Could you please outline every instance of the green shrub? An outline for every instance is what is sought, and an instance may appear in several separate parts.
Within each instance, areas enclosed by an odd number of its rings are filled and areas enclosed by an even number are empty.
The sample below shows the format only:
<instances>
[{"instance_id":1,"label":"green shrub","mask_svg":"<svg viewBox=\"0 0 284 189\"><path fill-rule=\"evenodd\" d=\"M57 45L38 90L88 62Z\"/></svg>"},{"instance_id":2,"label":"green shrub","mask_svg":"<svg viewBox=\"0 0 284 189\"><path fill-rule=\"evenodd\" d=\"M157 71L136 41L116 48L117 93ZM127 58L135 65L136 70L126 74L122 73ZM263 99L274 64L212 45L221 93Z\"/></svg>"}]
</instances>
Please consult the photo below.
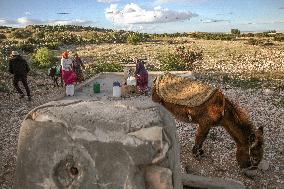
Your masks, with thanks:
<instances>
[{"instance_id":1,"label":"green shrub","mask_svg":"<svg viewBox=\"0 0 284 189\"><path fill-rule=\"evenodd\" d=\"M259 45L260 43L260 41L254 38L249 38L247 42L247 44L252 45Z\"/></svg>"},{"instance_id":2,"label":"green shrub","mask_svg":"<svg viewBox=\"0 0 284 189\"><path fill-rule=\"evenodd\" d=\"M165 53L167 54L163 54L160 58L159 56L160 66L161 71L176 71L191 70L191 68L179 55L171 53Z\"/></svg>"},{"instance_id":3,"label":"green shrub","mask_svg":"<svg viewBox=\"0 0 284 189\"><path fill-rule=\"evenodd\" d=\"M33 53L36 47L35 45L28 43L20 43L18 44L17 45L17 49L18 49L27 53Z\"/></svg>"},{"instance_id":4,"label":"green shrub","mask_svg":"<svg viewBox=\"0 0 284 189\"><path fill-rule=\"evenodd\" d=\"M184 46L182 46L175 49L177 50L173 52L169 52L162 54L159 58L161 71L175 71L192 70L193 68L193 63L198 60L202 60L203 58L203 52L199 50L193 50L189 49Z\"/></svg>"},{"instance_id":5,"label":"green shrub","mask_svg":"<svg viewBox=\"0 0 284 189\"><path fill-rule=\"evenodd\" d=\"M32 37L30 37L26 39L25 42L27 43L34 44L38 44L39 42L36 38Z\"/></svg>"},{"instance_id":6,"label":"green shrub","mask_svg":"<svg viewBox=\"0 0 284 189\"><path fill-rule=\"evenodd\" d=\"M48 48L44 47L45 48L40 48L33 54L32 59L33 65L39 68L46 68L58 62L58 60L54 54L54 53L48 50Z\"/></svg>"},{"instance_id":7,"label":"green shrub","mask_svg":"<svg viewBox=\"0 0 284 189\"><path fill-rule=\"evenodd\" d=\"M143 41L143 37L142 34L138 33L130 33L127 38L127 43L131 44L135 44L134 45L138 43Z\"/></svg>"},{"instance_id":8,"label":"green shrub","mask_svg":"<svg viewBox=\"0 0 284 189\"><path fill-rule=\"evenodd\" d=\"M276 35L274 38L275 41L284 41L284 34L278 34L280 35Z\"/></svg>"},{"instance_id":9,"label":"green shrub","mask_svg":"<svg viewBox=\"0 0 284 189\"><path fill-rule=\"evenodd\" d=\"M45 33L42 31L38 31L32 35L34 36L32 37L39 39L41 39L45 37Z\"/></svg>"},{"instance_id":10,"label":"green shrub","mask_svg":"<svg viewBox=\"0 0 284 189\"><path fill-rule=\"evenodd\" d=\"M98 73L101 72L122 72L123 70L123 66L119 64L115 63L107 63L103 61L100 61L99 63L98 61L95 67L95 68Z\"/></svg>"},{"instance_id":11,"label":"green shrub","mask_svg":"<svg viewBox=\"0 0 284 189\"><path fill-rule=\"evenodd\" d=\"M86 65L85 74L86 78L92 77L93 76L101 72L122 72L123 70L123 66L119 64L115 63L109 63L102 61L98 61L93 64L89 65Z\"/></svg>"},{"instance_id":12,"label":"green shrub","mask_svg":"<svg viewBox=\"0 0 284 189\"><path fill-rule=\"evenodd\" d=\"M190 34L190 36L193 38L199 39L212 40L219 40L230 41L236 39L236 36L231 34L219 33L215 33L199 32L195 32Z\"/></svg>"},{"instance_id":13,"label":"green shrub","mask_svg":"<svg viewBox=\"0 0 284 189\"><path fill-rule=\"evenodd\" d=\"M32 32L28 30L22 29L15 29L15 30L11 32L12 37L22 39L24 39L32 36Z\"/></svg>"},{"instance_id":14,"label":"green shrub","mask_svg":"<svg viewBox=\"0 0 284 189\"><path fill-rule=\"evenodd\" d=\"M260 39L250 38L249 40L248 38L247 44L251 45L255 45L268 46L274 45L274 43L270 40L266 40Z\"/></svg>"},{"instance_id":15,"label":"green shrub","mask_svg":"<svg viewBox=\"0 0 284 189\"><path fill-rule=\"evenodd\" d=\"M0 40L5 39L7 39L6 35L2 33L0 33Z\"/></svg>"}]
</instances>

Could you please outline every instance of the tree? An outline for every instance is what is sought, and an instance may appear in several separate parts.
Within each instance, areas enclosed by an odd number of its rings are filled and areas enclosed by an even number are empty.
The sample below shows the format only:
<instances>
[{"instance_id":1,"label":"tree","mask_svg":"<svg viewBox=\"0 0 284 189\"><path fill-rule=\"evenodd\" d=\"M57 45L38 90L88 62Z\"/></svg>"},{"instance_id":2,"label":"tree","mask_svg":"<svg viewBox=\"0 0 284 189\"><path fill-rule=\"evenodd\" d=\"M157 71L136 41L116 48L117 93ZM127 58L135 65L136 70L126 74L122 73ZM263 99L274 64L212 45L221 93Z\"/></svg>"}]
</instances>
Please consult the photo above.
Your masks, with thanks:
<instances>
[{"instance_id":1,"label":"tree","mask_svg":"<svg viewBox=\"0 0 284 189\"><path fill-rule=\"evenodd\" d=\"M238 35L240 35L240 30L238 29L231 29L231 34Z\"/></svg>"},{"instance_id":2,"label":"tree","mask_svg":"<svg viewBox=\"0 0 284 189\"><path fill-rule=\"evenodd\" d=\"M7 39L6 35L2 33L0 33L0 39Z\"/></svg>"}]
</instances>

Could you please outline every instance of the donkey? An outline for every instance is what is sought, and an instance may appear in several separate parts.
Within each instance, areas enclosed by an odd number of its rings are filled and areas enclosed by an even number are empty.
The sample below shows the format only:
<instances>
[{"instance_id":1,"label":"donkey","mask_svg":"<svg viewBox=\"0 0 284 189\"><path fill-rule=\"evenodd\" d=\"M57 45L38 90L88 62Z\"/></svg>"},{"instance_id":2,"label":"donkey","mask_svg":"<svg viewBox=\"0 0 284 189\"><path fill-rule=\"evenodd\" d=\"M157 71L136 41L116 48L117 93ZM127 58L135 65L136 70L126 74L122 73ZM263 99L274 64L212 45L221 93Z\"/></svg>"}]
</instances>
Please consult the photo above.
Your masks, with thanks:
<instances>
[{"instance_id":1,"label":"donkey","mask_svg":"<svg viewBox=\"0 0 284 189\"><path fill-rule=\"evenodd\" d=\"M202 147L202 145L206 138L212 126L221 125L229 133L236 143L237 148L236 157L239 167L242 168L255 169L262 159L263 157L263 128L262 126L257 129L248 118L247 114L236 104L232 102L218 89L201 105L193 107L167 102L167 99L162 98L157 89L157 78L153 82L152 101L159 103L172 113L177 120L188 123L191 122L199 124L195 138L195 143L192 150L192 152L196 158L204 154Z\"/></svg>"},{"instance_id":2,"label":"donkey","mask_svg":"<svg viewBox=\"0 0 284 189\"><path fill-rule=\"evenodd\" d=\"M61 82L61 88L63 85L63 81L61 71L61 66L60 68L55 66L51 66L53 67L49 68L48 73L48 77L49 75L52 79L54 83L54 86L55 84L58 88L59 86L58 81L59 77Z\"/></svg>"}]
</instances>

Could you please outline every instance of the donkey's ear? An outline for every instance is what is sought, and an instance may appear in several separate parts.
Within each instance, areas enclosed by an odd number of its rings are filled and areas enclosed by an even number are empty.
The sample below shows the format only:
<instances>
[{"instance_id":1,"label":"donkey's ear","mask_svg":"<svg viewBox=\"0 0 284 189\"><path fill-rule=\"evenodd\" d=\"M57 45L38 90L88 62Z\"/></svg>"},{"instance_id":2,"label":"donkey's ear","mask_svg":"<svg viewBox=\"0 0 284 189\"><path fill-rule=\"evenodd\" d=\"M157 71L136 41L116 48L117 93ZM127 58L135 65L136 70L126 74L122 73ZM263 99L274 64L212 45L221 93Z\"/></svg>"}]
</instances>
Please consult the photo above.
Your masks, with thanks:
<instances>
[{"instance_id":1,"label":"donkey's ear","mask_svg":"<svg viewBox=\"0 0 284 189\"><path fill-rule=\"evenodd\" d=\"M258 130L262 135L263 133L263 126L260 126L258 129Z\"/></svg>"},{"instance_id":2,"label":"donkey's ear","mask_svg":"<svg viewBox=\"0 0 284 189\"><path fill-rule=\"evenodd\" d=\"M249 140L250 144L254 143L255 139L256 139L255 134L251 134L249 137Z\"/></svg>"}]
</instances>

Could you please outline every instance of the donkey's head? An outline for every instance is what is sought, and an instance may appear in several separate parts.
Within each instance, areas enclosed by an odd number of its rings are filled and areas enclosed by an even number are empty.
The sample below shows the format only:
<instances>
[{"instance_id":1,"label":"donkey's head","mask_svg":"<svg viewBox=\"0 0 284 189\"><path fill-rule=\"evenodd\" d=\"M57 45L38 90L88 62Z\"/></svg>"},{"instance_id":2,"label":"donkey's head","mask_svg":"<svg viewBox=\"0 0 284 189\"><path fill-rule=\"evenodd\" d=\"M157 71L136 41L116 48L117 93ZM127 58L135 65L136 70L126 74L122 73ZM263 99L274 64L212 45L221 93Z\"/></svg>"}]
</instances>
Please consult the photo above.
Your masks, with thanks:
<instances>
[{"instance_id":1,"label":"donkey's head","mask_svg":"<svg viewBox=\"0 0 284 189\"><path fill-rule=\"evenodd\" d=\"M237 149L237 160L240 167L241 168L246 168L253 169L257 168L258 164L259 164L263 157L263 127L259 127L259 128L254 131L254 132L250 134L248 141L248 145L247 146L239 147Z\"/></svg>"}]
</instances>

